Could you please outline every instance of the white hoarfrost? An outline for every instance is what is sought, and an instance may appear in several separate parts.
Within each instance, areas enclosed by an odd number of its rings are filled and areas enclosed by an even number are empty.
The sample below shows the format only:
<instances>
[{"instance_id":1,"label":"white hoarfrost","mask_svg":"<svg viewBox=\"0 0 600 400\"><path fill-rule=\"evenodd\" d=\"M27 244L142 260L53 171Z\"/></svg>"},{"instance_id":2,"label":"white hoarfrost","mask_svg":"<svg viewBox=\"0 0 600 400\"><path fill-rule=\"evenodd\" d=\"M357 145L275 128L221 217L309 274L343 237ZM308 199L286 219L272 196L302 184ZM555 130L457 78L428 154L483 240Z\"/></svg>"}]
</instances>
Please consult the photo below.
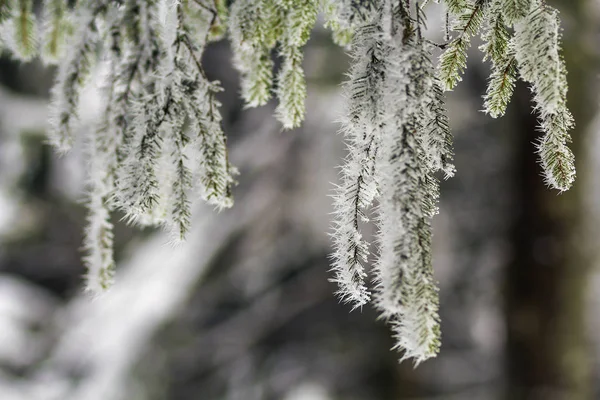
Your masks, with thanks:
<instances>
[{"instance_id":1,"label":"white hoarfrost","mask_svg":"<svg viewBox=\"0 0 600 400\"><path fill-rule=\"evenodd\" d=\"M395 331L398 349L403 352L403 358L413 358L416 364L436 354L439 348L439 318L437 312L438 297L431 264L431 231L430 220L437 210L438 187L433 172L443 170L448 177L453 175L451 137L445 112L443 95L436 79L426 43L419 35L404 37L407 20L397 17L408 11L386 2L371 19L356 29L352 49L355 60L345 90L347 109L342 126L349 152L342 170L342 183L337 189L335 197L334 264L335 281L340 284L340 297L358 307L369 301L370 293L365 284L367 274L364 268L368 255L368 245L360 230L360 223L367 220L366 213L374 200L378 200L376 223L379 229L377 236L379 251L374 270L375 290L374 303Z\"/></svg>"}]
</instances>

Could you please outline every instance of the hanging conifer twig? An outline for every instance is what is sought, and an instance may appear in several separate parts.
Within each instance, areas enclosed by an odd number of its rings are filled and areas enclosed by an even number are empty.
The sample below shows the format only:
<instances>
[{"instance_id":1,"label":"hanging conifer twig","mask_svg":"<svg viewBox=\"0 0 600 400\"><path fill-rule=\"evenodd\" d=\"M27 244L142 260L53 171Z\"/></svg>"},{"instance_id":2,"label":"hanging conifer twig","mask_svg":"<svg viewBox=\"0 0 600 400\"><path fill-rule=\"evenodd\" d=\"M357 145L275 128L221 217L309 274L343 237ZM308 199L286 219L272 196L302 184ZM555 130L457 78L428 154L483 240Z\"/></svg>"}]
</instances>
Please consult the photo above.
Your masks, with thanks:
<instances>
[{"instance_id":1,"label":"hanging conifer twig","mask_svg":"<svg viewBox=\"0 0 600 400\"><path fill-rule=\"evenodd\" d=\"M491 72L483 102L485 112L496 118L504 115L519 77L531 85L542 136L537 145L547 184L561 191L568 190L575 179L574 157L568 145L574 122L566 104L567 92L566 67L561 54L559 13L541 0L444 0L446 40L437 67L431 59L433 42L424 37L426 8L433 2L414 0L85 0L74 2L44 0L39 25L30 0L0 0L0 43L24 62L39 54L44 62L60 64L51 96L49 139L61 154L83 141L89 155L88 225L84 241L88 289L96 294L110 287L115 274L111 212L120 209L133 224L166 226L176 242L184 240L190 226L192 205L197 196L219 209L233 206L232 188L236 171L230 163L217 98L221 85L207 78L201 60L206 45L227 35L233 47L233 62L241 76L241 95L248 107L264 106L275 94L278 104L274 113L286 130L299 127L305 116L306 85L303 68L303 50L320 9L336 43L349 48L352 64L344 87L345 111L341 126L348 150L334 198L332 280L338 283L340 298L358 308L372 301L392 328L403 358L413 358L416 364L436 355L440 347L437 285L433 273L431 249L431 219L437 212L439 189L437 173L447 178L454 175L452 136L443 92L457 87L467 66L467 52L473 39L481 33L483 58L491 62ZM101 88L104 109L96 127L83 136L77 123L81 92L98 62L107 67ZM373 272L367 270L371 247L361 228L374 213L377 230ZM274 57L281 58L281 67L274 76Z\"/></svg>"}]
</instances>

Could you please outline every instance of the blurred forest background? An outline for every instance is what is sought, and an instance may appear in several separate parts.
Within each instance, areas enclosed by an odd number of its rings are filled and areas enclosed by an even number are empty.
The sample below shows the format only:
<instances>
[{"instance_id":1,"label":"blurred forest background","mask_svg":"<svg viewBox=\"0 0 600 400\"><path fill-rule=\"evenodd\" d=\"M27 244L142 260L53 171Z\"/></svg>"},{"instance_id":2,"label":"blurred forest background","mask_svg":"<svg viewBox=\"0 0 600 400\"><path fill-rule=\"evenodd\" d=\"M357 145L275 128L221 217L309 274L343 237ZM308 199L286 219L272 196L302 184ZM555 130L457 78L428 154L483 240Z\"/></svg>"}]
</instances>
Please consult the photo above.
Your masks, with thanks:
<instances>
[{"instance_id":1,"label":"blurred forest background","mask_svg":"<svg viewBox=\"0 0 600 400\"><path fill-rule=\"evenodd\" d=\"M250 400L267 399L300 400L490 399L565 400L600 399L600 130L600 3L596 0L548 0L562 11L565 54L569 75L569 103L577 122L573 146L577 157L578 177L573 190L561 195L544 187L533 146L538 135L528 88L520 82L506 117L495 121L480 112L488 71L474 43L465 80L456 92L449 94L450 119L456 139L457 176L443 184L440 215L434 219L434 266L440 285L443 343L440 355L415 369L408 363L399 364L388 329L370 306L353 312L334 297L329 273L331 193L345 149L335 121L342 107L339 87L349 62L343 50L332 45L328 32L318 29L306 49L305 65L309 87L307 121L301 129L284 133L272 116L274 105L244 111L227 42L213 44L203 58L209 75L223 83L222 110L233 163L241 169L234 208L219 213L199 204L187 244L172 249L162 231L140 231L117 222L116 235L118 266L117 285L103 298L91 299L82 292L81 238L84 225L85 157L80 150L60 159L45 142L47 100L54 73L36 61L22 66L4 56L0 61L0 388L1 400L193 400ZM91 81L82 120L91 121L98 112L98 96ZM440 34L442 24L434 15L429 19L432 35Z\"/></svg>"}]
</instances>

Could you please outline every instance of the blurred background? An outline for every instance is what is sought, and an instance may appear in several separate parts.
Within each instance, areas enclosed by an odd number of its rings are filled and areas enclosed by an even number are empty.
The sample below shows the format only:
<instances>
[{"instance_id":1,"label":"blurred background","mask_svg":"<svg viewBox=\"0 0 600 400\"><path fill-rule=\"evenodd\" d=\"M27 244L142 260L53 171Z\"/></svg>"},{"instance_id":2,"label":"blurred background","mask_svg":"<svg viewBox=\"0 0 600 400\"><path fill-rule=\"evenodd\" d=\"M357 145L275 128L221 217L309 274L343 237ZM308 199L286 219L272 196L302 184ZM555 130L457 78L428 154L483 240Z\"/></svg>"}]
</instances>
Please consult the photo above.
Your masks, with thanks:
<instances>
[{"instance_id":1,"label":"blurred background","mask_svg":"<svg viewBox=\"0 0 600 400\"><path fill-rule=\"evenodd\" d=\"M562 13L565 57L569 73L569 104L577 122L572 145L577 157L578 178L573 189L561 195L544 187L533 146L538 136L528 88L520 82L506 116L496 121L479 112L489 70L474 42L466 77L459 89L448 96L451 123L455 136L457 177L443 183L440 215L434 219L434 268L440 287L443 343L440 355L415 369L407 362L400 365L388 330L370 306L353 312L334 297L329 271L331 197L345 149L335 121L341 110L340 86L349 62L343 50L333 45L327 32L318 27L306 49L305 66L308 81L307 120L301 129L284 133L272 116L275 104L246 111L240 101L237 74L231 67L228 43L214 43L204 55L207 74L223 83L222 108L232 161L241 170L234 208L218 213L200 203L195 212L193 229L185 246L172 248L164 232L127 227L116 214L117 285L105 296L95 300L82 293L81 233L85 225L84 189L86 160L80 149L60 159L44 141L48 95L54 71L34 62L22 66L5 57L0 60L0 400L193 400L237 400L272 399L295 400L496 399L569 400L600 399L600 112L600 2L593 0L550 0ZM81 112L84 131L98 114L98 96L92 81ZM434 15L429 21L434 35L440 32Z\"/></svg>"}]
</instances>

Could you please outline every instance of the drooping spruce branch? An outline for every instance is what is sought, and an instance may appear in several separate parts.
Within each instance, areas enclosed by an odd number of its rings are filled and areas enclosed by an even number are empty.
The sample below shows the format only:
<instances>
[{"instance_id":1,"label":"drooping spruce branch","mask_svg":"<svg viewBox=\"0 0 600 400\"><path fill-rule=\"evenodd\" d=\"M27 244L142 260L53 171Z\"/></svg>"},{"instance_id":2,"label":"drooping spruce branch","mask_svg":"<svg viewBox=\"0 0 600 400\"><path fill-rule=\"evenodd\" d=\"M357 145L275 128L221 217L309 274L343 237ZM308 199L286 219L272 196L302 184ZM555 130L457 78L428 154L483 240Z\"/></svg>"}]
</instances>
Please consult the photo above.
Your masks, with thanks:
<instances>
[{"instance_id":1,"label":"drooping spruce branch","mask_svg":"<svg viewBox=\"0 0 600 400\"><path fill-rule=\"evenodd\" d=\"M242 96L249 107L264 105L271 97L274 82L272 73L273 65L271 52L278 45L283 64L276 79L276 92L279 102L275 115L287 130L298 127L304 119L305 107L306 87L302 65L303 54L301 50L308 40L317 15L317 0L245 0L234 2L231 11L230 29L234 55L234 64L241 73Z\"/></svg>"},{"instance_id":2,"label":"drooping spruce branch","mask_svg":"<svg viewBox=\"0 0 600 400\"><path fill-rule=\"evenodd\" d=\"M566 71L560 48L560 24L557 11L546 4L545 0L446 0L446 7L457 16L454 27L458 32L440 58L439 76L447 89L452 89L460 79L462 72L466 66L467 51L470 38L477 33L482 24L486 25L482 38L484 43L481 47L485 58L491 60L492 71L484 101L484 110L495 118L503 115L512 95L517 76L531 84L537 111L540 117L540 127L544 137L537 143L546 183L551 187L563 191L568 190L573 183L575 176L574 157L567 145L571 140L568 132L574 127L573 119L566 105L567 88Z\"/></svg>"},{"instance_id":3,"label":"drooping spruce branch","mask_svg":"<svg viewBox=\"0 0 600 400\"><path fill-rule=\"evenodd\" d=\"M114 128L112 118L114 107L119 105L114 98L116 81L115 77L118 73L119 64L121 32L119 28L120 19L113 10L110 19L111 23L108 30L111 40L111 52L107 54L108 78L101 89L104 96L104 111L103 116L88 142L87 151L90 162L88 184L88 224L84 237L84 246L87 252L84 259L87 269L87 289L93 293L99 293L109 288L113 282L115 271L115 265L113 253L113 226L110 219L111 206L109 200L114 194L116 177L118 141L116 136L109 131Z\"/></svg>"},{"instance_id":4,"label":"drooping spruce branch","mask_svg":"<svg viewBox=\"0 0 600 400\"><path fill-rule=\"evenodd\" d=\"M492 66L492 72L489 79L488 86L484 100L484 108L492 117L496 118L504 115L513 93L515 84L517 77L517 64L514 52L514 47L510 40L510 35L501 6L501 0L495 0L490 6L490 12L488 13L485 30L482 36L484 43L481 47L481 50L484 54L484 61L490 59Z\"/></svg>"},{"instance_id":5,"label":"drooping spruce branch","mask_svg":"<svg viewBox=\"0 0 600 400\"><path fill-rule=\"evenodd\" d=\"M403 358L413 358L418 363L436 354L439 348L439 318L437 312L438 297L431 262L431 218L437 212L438 185L433 173L441 169L449 176L453 175L451 138L441 89L430 56L429 46L420 34L424 20L418 8L408 9L409 2L396 3L382 2L369 23L356 30L353 46L356 60L346 85L349 108L343 127L349 149L349 156L343 169L343 182L336 195L334 272L341 288L342 298L360 306L370 298L363 281L366 276L362 265L367 255L367 245L359 230L358 220L376 197L379 202L377 215L379 254L375 266L375 304L394 329L398 348L404 353Z\"/></svg>"},{"instance_id":6,"label":"drooping spruce branch","mask_svg":"<svg viewBox=\"0 0 600 400\"><path fill-rule=\"evenodd\" d=\"M387 111L382 143L383 154L380 163L378 180L381 188L378 213L380 255L375 267L375 272L378 292L377 303L384 318L392 321L397 338L397 347L404 352L403 358L411 357L418 363L436 354L439 348L439 318L437 314L438 296L431 263L431 230L430 219L437 212L438 184L430 164L422 161L427 158L425 146L428 141L427 121L423 117L427 104L426 93L432 89L432 69L426 69L427 57L422 39L414 38L399 45L396 41L390 61L383 98L389 102L392 98L402 99L402 106Z\"/></svg>"},{"instance_id":7,"label":"drooping spruce branch","mask_svg":"<svg viewBox=\"0 0 600 400\"><path fill-rule=\"evenodd\" d=\"M375 181L375 161L380 148L380 131L382 123L381 86L385 72L383 68L384 59L380 15L377 13L355 31L352 54L354 61L350 71L350 78L346 84L344 94L347 99L342 128L348 144L348 156L342 171L342 183L337 189L335 200L335 230L332 236L335 248L333 266L335 274L334 281L340 285L339 293L342 299L360 307L368 302L370 295L365 285L366 274L364 267L368 260L369 248L360 230L360 223L369 221L365 211L372 203L377 194L377 185Z\"/></svg>"},{"instance_id":8,"label":"drooping spruce branch","mask_svg":"<svg viewBox=\"0 0 600 400\"><path fill-rule=\"evenodd\" d=\"M69 35L72 28L71 24L70 11L65 0L45 0L43 12L44 12L43 20L42 44L41 55L43 60L49 64L55 64L61 59L65 51L65 44L67 35Z\"/></svg>"},{"instance_id":9,"label":"drooping spruce branch","mask_svg":"<svg viewBox=\"0 0 600 400\"><path fill-rule=\"evenodd\" d=\"M531 85L542 134L537 146L547 184L561 191L569 189L575 177L573 154L567 146L574 122L566 104L567 90L566 67L561 55L559 14L542 0L444 0L447 43L436 45L425 36L425 11L436 1L402 0L82 0L75 2L44 0L39 19L34 15L33 0L0 0L0 43L20 59L28 60L39 54L44 62L60 65L52 93L49 138L61 153L82 142L89 157L88 201L89 213L85 239L88 290L96 293L107 289L113 281L115 270L111 213L119 209L131 223L163 226L171 232L174 241L184 240L190 225L193 204L198 196L219 209L231 207L235 168L230 165L217 97L221 85L206 78L201 59L207 43L227 36L232 43L233 63L241 74L241 94L248 108L264 105L275 95L278 103L275 114L286 130L300 126L305 115L306 84L303 69L303 50L320 9L336 43L347 47L351 56L350 72L344 85L345 109L340 125L349 152L341 169L341 184L335 189L332 270L340 298L358 308L372 302L393 330L402 358L413 358L416 364L437 354L440 344L437 288L433 274L431 247L431 219L437 212L439 177L454 176L452 136L443 93L457 86L467 66L467 53L474 38L481 34L483 58L490 61L491 71L483 103L485 112L496 118L504 115L519 77ZM92 75L101 77L102 111L95 127L84 132L78 121L80 94ZM362 228L372 218L377 228L374 257L370 259L371 245ZM432 60L432 46L443 48L437 67ZM275 75L275 58L281 61Z\"/></svg>"},{"instance_id":10,"label":"drooping spruce branch","mask_svg":"<svg viewBox=\"0 0 600 400\"><path fill-rule=\"evenodd\" d=\"M540 126L544 135L537 145L547 184L562 191L569 190L575 178L574 155L566 144L572 141L568 132L574 125L574 121L566 105L568 91L565 66L560 47L560 22L558 18L558 12L545 4L534 2L532 9L526 17L515 23L515 57L518 64L521 77L532 85L536 107L540 117Z\"/></svg>"},{"instance_id":11,"label":"drooping spruce branch","mask_svg":"<svg viewBox=\"0 0 600 400\"><path fill-rule=\"evenodd\" d=\"M50 113L50 129L49 136L52 143L60 152L68 152L72 146L75 138L76 121L78 117L79 96L90 71L95 46L100 39L97 22L105 16L109 6L109 0L100 0L96 2L82 3L75 12L77 28L75 34L69 38L68 49L65 59L59 70L52 92L52 103Z\"/></svg>"},{"instance_id":12,"label":"drooping spruce branch","mask_svg":"<svg viewBox=\"0 0 600 400\"><path fill-rule=\"evenodd\" d=\"M461 76L466 68L467 64L467 50L469 49L472 38L477 35L484 19L488 0L476 0L473 2L465 1L463 6L455 5L449 9L454 11L456 15L451 29L456 33L456 37L451 40L446 49L440 58L440 76L443 84L446 90L453 90L462 79Z\"/></svg>"}]
</instances>

